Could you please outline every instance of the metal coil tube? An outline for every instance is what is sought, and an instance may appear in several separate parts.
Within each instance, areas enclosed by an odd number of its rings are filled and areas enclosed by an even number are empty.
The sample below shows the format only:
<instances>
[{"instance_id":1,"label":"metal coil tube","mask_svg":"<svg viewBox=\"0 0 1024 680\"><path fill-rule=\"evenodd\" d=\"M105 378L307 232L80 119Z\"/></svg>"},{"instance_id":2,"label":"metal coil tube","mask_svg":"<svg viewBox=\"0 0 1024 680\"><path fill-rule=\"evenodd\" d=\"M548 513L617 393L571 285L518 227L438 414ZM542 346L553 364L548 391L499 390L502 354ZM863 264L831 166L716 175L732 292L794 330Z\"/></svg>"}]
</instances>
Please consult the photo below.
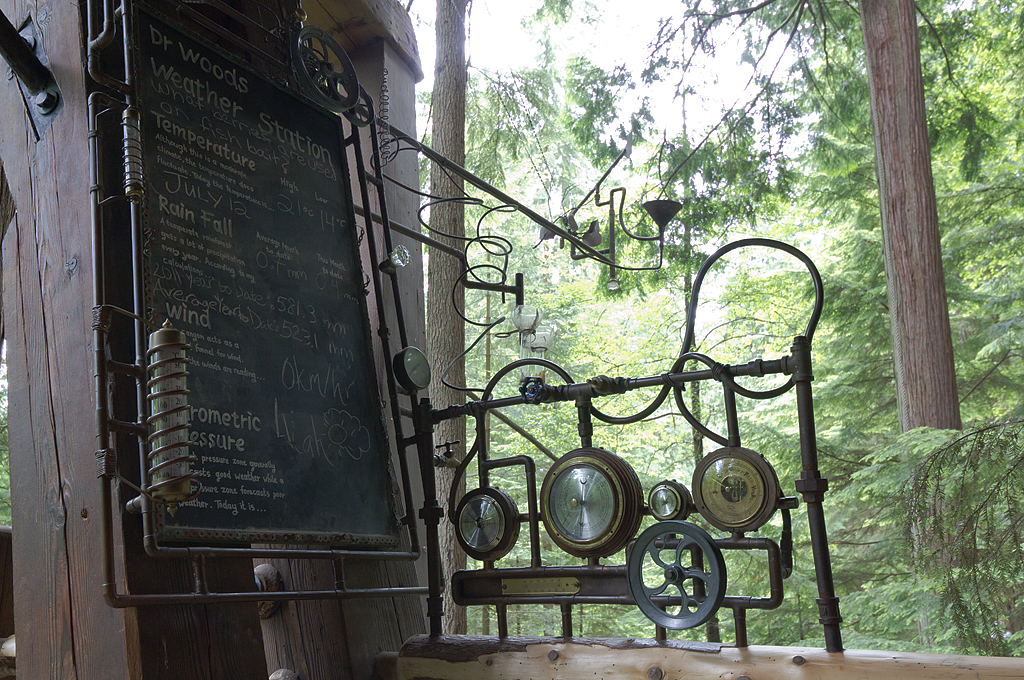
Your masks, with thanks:
<instances>
[{"instance_id":1,"label":"metal coil tube","mask_svg":"<svg viewBox=\"0 0 1024 680\"><path fill-rule=\"evenodd\" d=\"M125 109L122 117L123 133L124 185L125 194L133 203L140 203L145 192L143 162L141 126L141 118L138 109L132 105Z\"/></svg>"},{"instance_id":2,"label":"metal coil tube","mask_svg":"<svg viewBox=\"0 0 1024 680\"><path fill-rule=\"evenodd\" d=\"M190 406L188 402L187 375L185 368L188 362L186 352L189 347L182 333L166 322L161 329L151 334L147 358L149 379L146 386L150 414L146 421L150 431L147 438L149 449L147 456L148 466L145 491L154 499L168 503L168 508L173 514L179 504L193 499L199 494L199 489L193 490L192 482L196 476L189 467L197 459L189 453Z\"/></svg>"}]
</instances>

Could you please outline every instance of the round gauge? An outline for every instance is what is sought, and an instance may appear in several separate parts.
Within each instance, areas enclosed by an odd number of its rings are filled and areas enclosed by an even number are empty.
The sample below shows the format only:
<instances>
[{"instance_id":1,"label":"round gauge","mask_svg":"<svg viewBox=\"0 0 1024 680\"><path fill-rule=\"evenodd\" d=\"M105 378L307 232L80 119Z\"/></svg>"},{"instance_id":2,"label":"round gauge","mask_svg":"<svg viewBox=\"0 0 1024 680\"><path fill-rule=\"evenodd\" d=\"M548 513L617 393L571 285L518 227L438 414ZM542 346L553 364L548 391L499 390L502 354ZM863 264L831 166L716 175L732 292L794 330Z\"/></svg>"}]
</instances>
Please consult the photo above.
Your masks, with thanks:
<instances>
[{"instance_id":1,"label":"round gauge","mask_svg":"<svg viewBox=\"0 0 1024 680\"><path fill-rule=\"evenodd\" d=\"M431 380L431 372L429 362L421 350L409 345L397 353L394 358L392 364L396 380L402 388L408 392L413 392L427 388Z\"/></svg>"},{"instance_id":2,"label":"round gauge","mask_svg":"<svg viewBox=\"0 0 1024 680\"><path fill-rule=\"evenodd\" d=\"M690 493L684 486L673 480L664 480L653 487L648 496L648 507L654 518L660 521L671 520L684 520L695 509Z\"/></svg>"},{"instance_id":3,"label":"round gauge","mask_svg":"<svg viewBox=\"0 0 1024 680\"><path fill-rule=\"evenodd\" d=\"M465 495L456 510L454 517L457 540L467 555L481 561L494 561L504 556L512 549L519 535L520 526L518 509L509 495L502 490L490 487L477 489Z\"/></svg>"},{"instance_id":4,"label":"round gauge","mask_svg":"<svg viewBox=\"0 0 1024 680\"><path fill-rule=\"evenodd\" d=\"M780 485L774 469L760 454L742 447L725 447L709 454L700 461L695 470L692 485L693 499L699 512L710 524L725 531L736 532L754 531L770 519L777 507L780 496Z\"/></svg>"},{"instance_id":5,"label":"round gauge","mask_svg":"<svg viewBox=\"0 0 1024 680\"><path fill-rule=\"evenodd\" d=\"M590 447L576 450L567 454L554 463L546 475L541 492L541 513L545 526L553 541L566 552L578 557L605 557L621 550L637 531L642 515L642 490L637 475L625 461L606 450Z\"/></svg>"}]
</instances>

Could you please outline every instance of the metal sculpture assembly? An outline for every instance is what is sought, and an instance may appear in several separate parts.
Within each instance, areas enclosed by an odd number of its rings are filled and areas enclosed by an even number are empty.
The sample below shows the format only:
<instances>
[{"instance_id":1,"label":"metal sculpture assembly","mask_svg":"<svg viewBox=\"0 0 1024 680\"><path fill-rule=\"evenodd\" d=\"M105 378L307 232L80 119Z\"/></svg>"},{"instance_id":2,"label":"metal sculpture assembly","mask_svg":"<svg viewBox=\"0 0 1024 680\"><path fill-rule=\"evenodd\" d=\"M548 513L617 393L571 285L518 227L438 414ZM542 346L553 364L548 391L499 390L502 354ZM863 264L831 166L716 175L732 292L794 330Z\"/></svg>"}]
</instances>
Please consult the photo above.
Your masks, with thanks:
<instances>
[{"instance_id":1,"label":"metal sculpture assembly","mask_svg":"<svg viewBox=\"0 0 1024 680\"><path fill-rule=\"evenodd\" d=\"M413 547L407 551L328 545L322 549L252 548L253 537L208 536L221 545L162 545L156 536L165 515L201 495L200 482L188 470L185 374L187 340L168 327L148 335L159 327L146 305L143 206L151 180L144 177L136 81L129 72L115 78L99 69L100 55L112 42L116 12L109 1L94 0L88 16L104 15L104 34L90 26L92 76L101 87L90 98L95 271L103 271L104 235L118 220L131 225L130 267L135 308L129 313L115 305L103 279L95 280L95 363L99 449L96 454L103 499L104 597L114 607L244 601L426 595L431 637L441 636L442 579L438 535L442 521L452 522L461 549L485 566L457 573L449 585L456 603L497 607L499 638L508 636L507 606L533 603L556 604L561 608L563 637L572 637L572 606L582 604L635 604L657 627L658 634L701 625L723 606L734 612L737 647L747 646L746 611L779 607L794 560L790 516L799 499L784 495L775 470L761 454L742 446L736 398L764 400L795 390L800 427L801 473L794 486L807 510L819 596L817 600L827 651L842 651L839 608L834 591L822 503L828 485L818 469L811 387L811 342L823 305L822 281L812 262L797 248L767 239L736 241L712 254L697 274L687 312L686 333L678 358L658 375L575 379L565 367L527 353L495 372L478 400L438 409L422 393L432 382L426 357L408 341L395 272L409 257L392 243L392 231L409 236L463 263L459 286L514 295L520 327L533 329L522 276L506 273L511 242L478 228L461 249L389 220L382 188L385 181L373 105L343 49L324 31L293 22L265 27L267 44L290 41L281 53L253 52L253 59L268 63L275 83L301 93L319 107L344 117L342 144L358 182L359 204L347 217L364 250L366 295L377 306L375 336L387 361L384 390L397 448L404 514L396 519ZM788 356L729 366L693 350L695 317L701 285L710 267L727 252L751 246L779 249L803 262L813 282L815 301L804 333L794 339ZM656 227L632 231L623 222L624 188L601 193L610 168L581 202L552 222L399 130L390 127L395 153L419 153L496 201L494 206L467 194L455 199L428 197L424 210L435 200L456 200L481 206L484 216L516 210L541 227L541 240L555 236L570 244L571 259L589 259L609 268L609 288L617 287L617 271L658 269L662 263L665 228L680 208L674 201L653 201L644 205ZM283 557L311 559L415 560L422 555L418 519L424 524L428 588L346 589L341 578L333 589L268 593L211 592L205 577L205 560L221 557ZM678 410L703 436L722 446L699 461L689 487L669 479L645 492L635 471L618 455L594 444L594 420L619 425L640 422L671 398ZM193 561L195 593L121 593L114 567L112 485L125 481L111 441L119 435L138 438L141 484L126 511L141 513L148 556ZM512 406L572 402L576 408L579 446L554 461L542 479L531 456L491 457L484 416ZM446 519L437 497L454 491L435 488L435 425L454 418L471 418L476 437L457 468L457 482L476 460L477 478ZM765 554L770 592L767 597L731 596L724 555L731 551L759 551ZM102 182L106 117L112 112L123 126L124 197L104 195ZM696 382L717 382L724 405L726 433L714 432L686 409L683 388ZM115 417L106 400L116 373L136 379L138 393L136 421ZM642 388L661 388L652 402L633 416L611 416L598 406ZM113 325L133 324L135 363L116 362L108 353ZM490 480L495 469L521 468L527 490L526 509ZM640 264L623 264L616 251L616 235L656 248L657 258ZM540 535L542 527L559 549L586 562L576 566L543 564ZM590 199L608 215L603 238L596 219L582 229L575 217ZM788 375L781 386L760 392L740 385L738 377ZM509 568L500 562L524 537L529 542L530 566ZM418 514L413 506L409 469L418 464L425 501ZM515 394L496 394L503 378L522 369L538 374L520 379ZM399 352L390 347L385 298L397 314ZM780 541L757 534L778 511L783 516ZM475 244L503 265L470 263L469 249ZM124 51L132 55L132 23L139 15L124 11ZM687 519L695 512L726 536L715 537ZM624 565L601 563L624 548L628 551ZM644 515L658 521L637 536ZM403 420L412 414L412 434L403 431ZM488 333L505 319L482 325ZM696 370L683 370L690 361L704 366Z\"/></svg>"}]
</instances>

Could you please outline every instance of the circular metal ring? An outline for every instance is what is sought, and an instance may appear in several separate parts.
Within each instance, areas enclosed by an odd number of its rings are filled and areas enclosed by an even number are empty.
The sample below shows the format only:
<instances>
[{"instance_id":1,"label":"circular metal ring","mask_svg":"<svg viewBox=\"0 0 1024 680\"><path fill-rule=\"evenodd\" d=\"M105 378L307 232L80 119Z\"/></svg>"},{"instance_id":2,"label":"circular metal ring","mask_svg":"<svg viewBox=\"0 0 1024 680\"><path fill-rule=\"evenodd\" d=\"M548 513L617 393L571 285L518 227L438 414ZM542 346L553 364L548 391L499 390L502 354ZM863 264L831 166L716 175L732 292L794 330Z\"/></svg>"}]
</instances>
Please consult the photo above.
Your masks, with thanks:
<instances>
[{"instance_id":1,"label":"circular metal ring","mask_svg":"<svg viewBox=\"0 0 1024 680\"><path fill-rule=\"evenodd\" d=\"M311 98L326 109L336 113L342 113L356 105L360 95L360 89L354 67L344 50L332 36L319 27L307 26L300 31L293 46L293 70Z\"/></svg>"},{"instance_id":2,"label":"circular metal ring","mask_svg":"<svg viewBox=\"0 0 1024 680\"><path fill-rule=\"evenodd\" d=\"M541 492L541 518L554 543L567 553L582 558L607 557L623 549L639 528L643 509L643 491L635 471L620 457L606 450L594 447L585 447L566 454L553 463L544 480Z\"/></svg>"},{"instance_id":3,"label":"circular metal ring","mask_svg":"<svg viewBox=\"0 0 1024 680\"><path fill-rule=\"evenodd\" d=\"M653 525L640 534L630 551L627 561L627 579L632 597L643 614L654 623L666 629L678 630L696 627L711 618L721 605L725 595L727 583L726 565L721 550L707 532L692 523L674 520L668 520Z\"/></svg>"},{"instance_id":4,"label":"circular metal ring","mask_svg":"<svg viewBox=\"0 0 1024 680\"><path fill-rule=\"evenodd\" d=\"M505 556L514 546L518 538L520 530L519 513L515 503L507 493L500 489L488 487L476 489L466 494L459 504L453 516L456 538L462 548L470 557L482 561L495 561Z\"/></svg>"},{"instance_id":5,"label":"circular metal ring","mask_svg":"<svg viewBox=\"0 0 1024 680\"><path fill-rule=\"evenodd\" d=\"M708 454L697 463L691 485L693 501L702 517L718 529L730 532L746 532L755 531L771 519L777 509L781 492L777 475L770 463L755 451L741 447L724 447Z\"/></svg>"}]
</instances>

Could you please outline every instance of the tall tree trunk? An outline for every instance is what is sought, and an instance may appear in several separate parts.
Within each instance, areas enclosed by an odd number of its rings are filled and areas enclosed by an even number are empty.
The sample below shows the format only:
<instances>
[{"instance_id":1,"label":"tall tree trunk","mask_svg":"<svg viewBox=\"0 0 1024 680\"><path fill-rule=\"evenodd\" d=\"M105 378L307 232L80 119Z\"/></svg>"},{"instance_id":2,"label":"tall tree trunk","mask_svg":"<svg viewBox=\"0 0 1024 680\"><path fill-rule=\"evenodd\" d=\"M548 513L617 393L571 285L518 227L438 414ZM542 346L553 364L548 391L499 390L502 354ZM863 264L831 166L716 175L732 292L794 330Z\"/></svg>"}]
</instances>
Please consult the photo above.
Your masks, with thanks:
<instances>
[{"instance_id":1,"label":"tall tree trunk","mask_svg":"<svg viewBox=\"0 0 1024 680\"><path fill-rule=\"evenodd\" d=\"M884 252L896 377L897 401L901 431L923 426L960 429L961 425L935 197L926 124L919 41L914 0L860 0L860 4L869 82Z\"/></svg>"},{"instance_id":2,"label":"tall tree trunk","mask_svg":"<svg viewBox=\"0 0 1024 680\"><path fill-rule=\"evenodd\" d=\"M436 55L432 105L432 145L435 150L460 165L465 165L465 112L467 69L465 54L467 0L438 0L436 7ZM460 261L434 250L429 260L427 304L427 343L433 377L431 396L434 405L441 408L464 401L462 393L444 386L440 380L445 371L464 350L465 336L464 322L452 304L464 309L463 288L455 285L462 270ZM455 540L453 524L446 520L440 524L441 559L445 589L443 628L446 634L464 634L467 626L465 609L453 603L448 585L455 570L466 567L466 557ZM430 210L430 225L434 231L461 237L465 233L463 203L451 201L434 204ZM461 457L466 450L466 422L461 418L442 423L437 427L435 443L462 442L451 449ZM462 183L445 174L437 165L431 167L430 193L434 196L455 197L462 195ZM448 492L453 480L453 469L438 467L436 476L438 489L447 518L454 509L447 507ZM465 385L464 363L460 358L444 379L451 385ZM458 248L461 242L452 242Z\"/></svg>"}]
</instances>

